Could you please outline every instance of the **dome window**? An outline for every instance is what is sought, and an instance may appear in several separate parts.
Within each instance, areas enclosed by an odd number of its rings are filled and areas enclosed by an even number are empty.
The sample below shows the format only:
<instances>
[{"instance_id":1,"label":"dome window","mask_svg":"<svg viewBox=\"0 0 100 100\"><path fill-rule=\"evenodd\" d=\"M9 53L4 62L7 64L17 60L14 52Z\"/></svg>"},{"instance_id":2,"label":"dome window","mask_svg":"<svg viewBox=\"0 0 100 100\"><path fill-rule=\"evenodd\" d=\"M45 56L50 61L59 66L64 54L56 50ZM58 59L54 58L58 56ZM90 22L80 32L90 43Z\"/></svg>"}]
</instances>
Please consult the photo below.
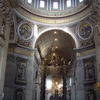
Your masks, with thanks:
<instances>
[{"instance_id":1,"label":"dome window","mask_svg":"<svg viewBox=\"0 0 100 100\"><path fill-rule=\"evenodd\" d=\"M66 3L67 3L67 7L71 7L71 0L67 0Z\"/></svg>"},{"instance_id":2,"label":"dome window","mask_svg":"<svg viewBox=\"0 0 100 100\"><path fill-rule=\"evenodd\" d=\"M44 0L40 0L40 7L43 8L45 7L45 1Z\"/></svg>"},{"instance_id":3,"label":"dome window","mask_svg":"<svg viewBox=\"0 0 100 100\"><path fill-rule=\"evenodd\" d=\"M83 2L83 0L79 0L79 2Z\"/></svg>"},{"instance_id":4,"label":"dome window","mask_svg":"<svg viewBox=\"0 0 100 100\"><path fill-rule=\"evenodd\" d=\"M32 1L33 0L28 0L28 4L29 2L31 5Z\"/></svg>"},{"instance_id":5,"label":"dome window","mask_svg":"<svg viewBox=\"0 0 100 100\"><path fill-rule=\"evenodd\" d=\"M53 9L58 9L58 2L53 2Z\"/></svg>"}]
</instances>

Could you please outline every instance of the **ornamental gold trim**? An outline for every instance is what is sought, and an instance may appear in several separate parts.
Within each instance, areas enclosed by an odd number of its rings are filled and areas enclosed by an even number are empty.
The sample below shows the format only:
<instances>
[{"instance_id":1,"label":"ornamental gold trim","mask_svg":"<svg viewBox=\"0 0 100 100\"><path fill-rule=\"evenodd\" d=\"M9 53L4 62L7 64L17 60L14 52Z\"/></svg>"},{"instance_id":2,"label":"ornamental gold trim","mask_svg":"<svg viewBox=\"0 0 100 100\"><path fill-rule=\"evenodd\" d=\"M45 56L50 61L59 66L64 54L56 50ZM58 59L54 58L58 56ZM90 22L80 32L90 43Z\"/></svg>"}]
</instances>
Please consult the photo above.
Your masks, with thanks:
<instances>
[{"instance_id":1,"label":"ornamental gold trim","mask_svg":"<svg viewBox=\"0 0 100 100\"><path fill-rule=\"evenodd\" d=\"M23 55L25 56L29 56L33 57L34 55L34 51L28 51L24 49L18 48L13 49L15 48L10 48L9 47L8 52L11 52Z\"/></svg>"},{"instance_id":2,"label":"ornamental gold trim","mask_svg":"<svg viewBox=\"0 0 100 100\"><path fill-rule=\"evenodd\" d=\"M76 53L77 58L78 57L87 55L91 53L96 52L95 48L90 50L89 50L78 53Z\"/></svg>"},{"instance_id":3,"label":"ornamental gold trim","mask_svg":"<svg viewBox=\"0 0 100 100\"><path fill-rule=\"evenodd\" d=\"M15 53L27 56L34 56L34 54L35 53L31 52L25 50L19 49L15 49L14 53L15 51Z\"/></svg>"}]
</instances>

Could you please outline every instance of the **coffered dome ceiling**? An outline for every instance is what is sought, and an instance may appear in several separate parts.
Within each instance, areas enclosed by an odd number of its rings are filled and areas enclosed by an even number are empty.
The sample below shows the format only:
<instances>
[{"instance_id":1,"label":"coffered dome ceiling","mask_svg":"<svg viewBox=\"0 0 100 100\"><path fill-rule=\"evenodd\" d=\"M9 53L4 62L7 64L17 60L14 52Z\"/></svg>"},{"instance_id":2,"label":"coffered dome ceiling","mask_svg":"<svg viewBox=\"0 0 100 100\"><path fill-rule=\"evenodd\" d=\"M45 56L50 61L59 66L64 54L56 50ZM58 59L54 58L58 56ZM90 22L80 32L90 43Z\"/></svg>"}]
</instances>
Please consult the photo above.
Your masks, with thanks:
<instances>
[{"instance_id":1,"label":"coffered dome ceiling","mask_svg":"<svg viewBox=\"0 0 100 100\"><path fill-rule=\"evenodd\" d=\"M71 56L73 49L74 47L75 49L75 44L73 39L69 34L64 32L60 30L50 30L52 31L48 31L42 34L38 39L36 43L36 47L40 50L42 58L46 59L47 62L46 63L50 64L50 61L54 58L52 58L55 54L57 58L54 59L57 59L59 63L60 61L58 60L64 59L66 62L67 63L71 60Z\"/></svg>"}]
</instances>

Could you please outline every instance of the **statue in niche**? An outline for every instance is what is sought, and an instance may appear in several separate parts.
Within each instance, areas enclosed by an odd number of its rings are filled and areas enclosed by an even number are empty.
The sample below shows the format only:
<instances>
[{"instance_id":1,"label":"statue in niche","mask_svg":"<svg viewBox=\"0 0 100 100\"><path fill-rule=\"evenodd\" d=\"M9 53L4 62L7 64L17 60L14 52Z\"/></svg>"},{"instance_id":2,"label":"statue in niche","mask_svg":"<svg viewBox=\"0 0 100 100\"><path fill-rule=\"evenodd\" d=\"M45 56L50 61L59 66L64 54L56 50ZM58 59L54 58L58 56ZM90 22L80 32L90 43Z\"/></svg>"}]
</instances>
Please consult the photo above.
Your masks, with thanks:
<instances>
[{"instance_id":1,"label":"statue in niche","mask_svg":"<svg viewBox=\"0 0 100 100\"><path fill-rule=\"evenodd\" d=\"M22 60L23 61L19 61L18 64L18 69L17 74L18 72L18 78L20 79L24 79L25 73L25 69L26 65L24 61Z\"/></svg>"},{"instance_id":2,"label":"statue in niche","mask_svg":"<svg viewBox=\"0 0 100 100\"><path fill-rule=\"evenodd\" d=\"M86 68L86 79L90 79L93 78L93 68Z\"/></svg>"},{"instance_id":3,"label":"statue in niche","mask_svg":"<svg viewBox=\"0 0 100 100\"><path fill-rule=\"evenodd\" d=\"M88 76L89 78L93 78L93 68L89 68L88 71Z\"/></svg>"},{"instance_id":4,"label":"statue in niche","mask_svg":"<svg viewBox=\"0 0 100 100\"><path fill-rule=\"evenodd\" d=\"M4 40L5 39L4 34L5 34L5 30L6 24L3 18L1 29L0 38L1 36Z\"/></svg>"},{"instance_id":5,"label":"statue in niche","mask_svg":"<svg viewBox=\"0 0 100 100\"><path fill-rule=\"evenodd\" d=\"M23 72L24 74L24 68L18 68L18 72L17 70L18 76L17 75L18 79L24 79Z\"/></svg>"},{"instance_id":6,"label":"statue in niche","mask_svg":"<svg viewBox=\"0 0 100 100\"><path fill-rule=\"evenodd\" d=\"M23 89L17 89L15 92L15 100L25 100L25 94Z\"/></svg>"},{"instance_id":7,"label":"statue in niche","mask_svg":"<svg viewBox=\"0 0 100 100\"><path fill-rule=\"evenodd\" d=\"M91 79L94 78L94 71L93 73L94 68L93 70L94 64L92 63L94 63L93 59L87 59L84 61L85 65L85 76L86 74L85 78L87 79Z\"/></svg>"},{"instance_id":8,"label":"statue in niche","mask_svg":"<svg viewBox=\"0 0 100 100\"><path fill-rule=\"evenodd\" d=\"M17 64L17 71L16 78L16 82L24 82L26 79L26 60L22 59L18 59Z\"/></svg>"}]
</instances>

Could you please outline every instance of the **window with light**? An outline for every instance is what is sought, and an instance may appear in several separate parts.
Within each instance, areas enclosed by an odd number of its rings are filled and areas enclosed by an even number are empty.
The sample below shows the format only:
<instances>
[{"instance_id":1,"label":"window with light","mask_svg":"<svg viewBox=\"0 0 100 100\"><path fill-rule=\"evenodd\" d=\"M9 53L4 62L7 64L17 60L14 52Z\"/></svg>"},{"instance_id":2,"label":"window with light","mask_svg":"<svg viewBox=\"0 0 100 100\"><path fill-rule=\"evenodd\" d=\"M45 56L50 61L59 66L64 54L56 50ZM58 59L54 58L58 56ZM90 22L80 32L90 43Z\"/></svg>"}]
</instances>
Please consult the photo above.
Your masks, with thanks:
<instances>
[{"instance_id":1,"label":"window with light","mask_svg":"<svg viewBox=\"0 0 100 100\"><path fill-rule=\"evenodd\" d=\"M40 0L40 7L43 8L45 7L45 1L44 0Z\"/></svg>"},{"instance_id":2,"label":"window with light","mask_svg":"<svg viewBox=\"0 0 100 100\"><path fill-rule=\"evenodd\" d=\"M83 0L79 0L79 2L83 2Z\"/></svg>"},{"instance_id":3,"label":"window with light","mask_svg":"<svg viewBox=\"0 0 100 100\"><path fill-rule=\"evenodd\" d=\"M72 86L72 78L69 78L69 85Z\"/></svg>"},{"instance_id":4,"label":"window with light","mask_svg":"<svg viewBox=\"0 0 100 100\"><path fill-rule=\"evenodd\" d=\"M52 87L52 80L51 79L47 79L46 82L46 90L50 90Z\"/></svg>"},{"instance_id":5,"label":"window with light","mask_svg":"<svg viewBox=\"0 0 100 100\"><path fill-rule=\"evenodd\" d=\"M58 2L53 2L53 9L58 9Z\"/></svg>"},{"instance_id":6,"label":"window with light","mask_svg":"<svg viewBox=\"0 0 100 100\"><path fill-rule=\"evenodd\" d=\"M67 0L66 3L67 3L67 7L71 7L71 0Z\"/></svg>"},{"instance_id":7,"label":"window with light","mask_svg":"<svg viewBox=\"0 0 100 100\"><path fill-rule=\"evenodd\" d=\"M32 2L32 0L28 0L27 2L31 4Z\"/></svg>"}]
</instances>

